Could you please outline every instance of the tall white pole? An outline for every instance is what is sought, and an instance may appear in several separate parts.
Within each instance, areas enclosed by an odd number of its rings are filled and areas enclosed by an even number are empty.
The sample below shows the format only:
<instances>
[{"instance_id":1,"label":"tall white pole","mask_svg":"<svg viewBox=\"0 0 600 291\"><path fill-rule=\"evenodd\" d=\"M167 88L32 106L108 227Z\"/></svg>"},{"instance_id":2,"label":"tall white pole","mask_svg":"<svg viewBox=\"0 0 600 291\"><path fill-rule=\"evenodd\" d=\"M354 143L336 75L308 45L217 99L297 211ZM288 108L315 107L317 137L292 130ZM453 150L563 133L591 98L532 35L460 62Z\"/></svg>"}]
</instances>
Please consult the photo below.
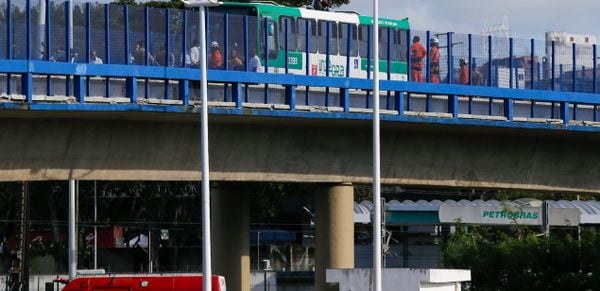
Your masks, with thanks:
<instances>
[{"instance_id":1,"label":"tall white pole","mask_svg":"<svg viewBox=\"0 0 600 291\"><path fill-rule=\"evenodd\" d=\"M208 119L207 88L207 60L206 29L205 24L206 14L206 10L204 6L199 6L200 45L201 51L200 57L201 79L201 145L202 175L202 207L203 215L202 226L203 248L203 290L212 290L211 279L212 275L211 266L211 255L210 204L209 171Z\"/></svg>"},{"instance_id":2,"label":"tall white pole","mask_svg":"<svg viewBox=\"0 0 600 291\"><path fill-rule=\"evenodd\" d=\"M68 224L68 255L69 265L68 270L69 280L75 279L77 270L77 254L76 219L76 184L74 179L69 179L69 194L68 203L69 207Z\"/></svg>"},{"instance_id":3,"label":"tall white pole","mask_svg":"<svg viewBox=\"0 0 600 291\"><path fill-rule=\"evenodd\" d=\"M373 56L374 61L373 70L373 206L373 220L372 224L373 230L373 274L372 291L382 291L382 279L381 260L382 256L381 241L382 232L381 227L380 170L380 134L379 89L379 28L378 17L379 13L378 4L378 0L373 0Z\"/></svg>"}]
</instances>

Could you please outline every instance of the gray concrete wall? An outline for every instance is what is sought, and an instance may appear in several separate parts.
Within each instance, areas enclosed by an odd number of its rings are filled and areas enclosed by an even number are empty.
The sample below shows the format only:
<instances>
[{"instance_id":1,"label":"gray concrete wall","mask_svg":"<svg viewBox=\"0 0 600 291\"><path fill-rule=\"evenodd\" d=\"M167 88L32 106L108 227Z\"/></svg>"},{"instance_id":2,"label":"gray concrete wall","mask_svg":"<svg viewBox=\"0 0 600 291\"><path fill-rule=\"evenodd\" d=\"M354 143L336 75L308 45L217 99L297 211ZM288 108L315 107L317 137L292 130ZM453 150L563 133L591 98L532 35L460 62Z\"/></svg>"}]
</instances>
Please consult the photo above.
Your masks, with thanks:
<instances>
[{"instance_id":1,"label":"gray concrete wall","mask_svg":"<svg viewBox=\"0 0 600 291\"><path fill-rule=\"evenodd\" d=\"M41 180L64 180L71 178L86 180L200 180L200 141L197 114L141 113L78 113L5 111L0 114L0 181ZM544 190L600 193L600 157L597 153L600 143L600 134L450 126L383 122L382 127L382 183L406 185ZM371 183L371 125L369 121L343 121L339 120L220 116L212 116L210 127L210 147L211 179L221 181L343 182Z\"/></svg>"}]
</instances>

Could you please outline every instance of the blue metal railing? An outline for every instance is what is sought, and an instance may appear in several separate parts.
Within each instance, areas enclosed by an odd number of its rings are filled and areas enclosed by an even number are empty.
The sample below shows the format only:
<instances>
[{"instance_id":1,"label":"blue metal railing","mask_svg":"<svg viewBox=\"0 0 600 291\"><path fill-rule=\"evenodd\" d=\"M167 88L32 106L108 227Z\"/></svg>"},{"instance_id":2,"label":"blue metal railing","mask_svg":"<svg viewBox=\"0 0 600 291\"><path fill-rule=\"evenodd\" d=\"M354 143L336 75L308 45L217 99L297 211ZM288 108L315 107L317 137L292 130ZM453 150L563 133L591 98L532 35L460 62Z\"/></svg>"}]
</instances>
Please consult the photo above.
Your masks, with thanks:
<instances>
[{"instance_id":1,"label":"blue metal railing","mask_svg":"<svg viewBox=\"0 0 600 291\"><path fill-rule=\"evenodd\" d=\"M139 98L150 99L159 87L158 99L178 99L184 107L189 105L198 89L195 85L199 77L189 49L196 43L198 11L74 2L73 29L68 24L67 2L46 0L46 13L32 25L31 0L7 0L0 22L0 31L5 31L6 55L0 54L0 77L7 81L0 89L8 95L23 95L32 108L44 108L35 104L34 95L61 95L54 91L63 87L65 96L74 96L80 106L86 105L85 96L92 96L93 87L103 86L103 97L125 95L135 107ZM598 107L596 45L572 45L568 48L560 47L553 41L546 44L546 55L539 52L534 40L522 40L422 31L395 31L387 27L381 32L386 43L380 55L387 64L380 67L387 77L380 87L387 97L384 107L400 118L411 118L404 113L414 111L448 114L442 117L455 122L465 122L460 114L497 116L512 127L514 120L538 118L550 120L560 115L561 128L576 128L581 125L573 121L596 121ZM366 79L350 78L352 58L360 64L361 58L350 57L352 51L360 48L359 27L346 26L346 41L332 41L332 36L342 39L343 29L331 22L294 24L304 26L305 35L299 34L299 28L286 18L280 32L274 32L284 38L277 43L270 44L271 26L279 24L268 19L211 12L208 18L208 37L223 47L223 70L209 70L209 80L216 88L216 100L233 102L233 107L238 109L247 102L269 103L287 105L288 111L295 112L299 104L310 105L321 98L325 107L340 107L343 113L350 114L354 108L369 108L373 102L369 99L371 70L366 70ZM417 35L425 38L423 42L430 47L430 37L440 38L441 84L390 81L393 49L405 48L409 81L412 67L409 41ZM325 54L323 76L316 76L312 68L318 60L305 57L304 68L296 71L297 75L290 74L290 52L298 52L297 40L304 37L304 55L321 42L310 34L324 27L325 47L318 50ZM234 71L228 61L232 50L243 51L243 71L250 71L249 60L258 55L266 72L281 70L279 75ZM343 61L346 67L340 77L330 77L334 53L346 51ZM468 83L476 86L459 86L454 78L459 76L459 60L468 59ZM373 53L370 49L372 31L366 28L366 67L370 68ZM277 69L270 49L283 49L284 66ZM427 82L431 81L431 56L429 48L422 71ZM84 31L84 38L71 48L69 34ZM104 65L88 64L92 50L104 60ZM304 88L304 103L297 99L297 91ZM155 25L153 18L165 20L164 25ZM139 42L143 45L144 54L134 48ZM261 91L261 99L252 97L254 91ZM290 36L295 38L291 49L289 44ZM252 55L250 48L262 48ZM118 93L119 83L126 93ZM38 88L40 83L45 83L43 92ZM405 36L392 37L396 32ZM403 38L406 43L397 43Z\"/></svg>"}]
</instances>

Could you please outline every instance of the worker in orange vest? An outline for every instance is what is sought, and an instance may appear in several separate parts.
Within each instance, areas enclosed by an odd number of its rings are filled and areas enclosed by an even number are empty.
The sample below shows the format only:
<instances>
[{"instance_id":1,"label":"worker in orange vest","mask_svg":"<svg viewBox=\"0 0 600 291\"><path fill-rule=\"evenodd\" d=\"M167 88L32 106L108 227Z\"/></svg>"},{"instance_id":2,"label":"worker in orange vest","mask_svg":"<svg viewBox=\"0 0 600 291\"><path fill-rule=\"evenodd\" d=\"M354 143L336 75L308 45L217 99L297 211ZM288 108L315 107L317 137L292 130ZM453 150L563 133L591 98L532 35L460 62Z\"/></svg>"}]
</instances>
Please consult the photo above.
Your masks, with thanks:
<instances>
[{"instance_id":1,"label":"worker in orange vest","mask_svg":"<svg viewBox=\"0 0 600 291\"><path fill-rule=\"evenodd\" d=\"M469 85L469 69L468 60L464 57L459 59L459 67L460 65L458 84L463 85Z\"/></svg>"},{"instance_id":2,"label":"worker in orange vest","mask_svg":"<svg viewBox=\"0 0 600 291\"><path fill-rule=\"evenodd\" d=\"M440 59L439 44L439 40L436 38L431 38L430 43L431 48L430 49L430 77L431 83L440 83Z\"/></svg>"},{"instance_id":3,"label":"worker in orange vest","mask_svg":"<svg viewBox=\"0 0 600 291\"><path fill-rule=\"evenodd\" d=\"M423 82L422 72L423 64L422 60L428 54L425 48L420 42L420 37L416 35L413 39L412 44L410 49L411 57L411 72L412 80L410 81L417 82Z\"/></svg>"}]
</instances>

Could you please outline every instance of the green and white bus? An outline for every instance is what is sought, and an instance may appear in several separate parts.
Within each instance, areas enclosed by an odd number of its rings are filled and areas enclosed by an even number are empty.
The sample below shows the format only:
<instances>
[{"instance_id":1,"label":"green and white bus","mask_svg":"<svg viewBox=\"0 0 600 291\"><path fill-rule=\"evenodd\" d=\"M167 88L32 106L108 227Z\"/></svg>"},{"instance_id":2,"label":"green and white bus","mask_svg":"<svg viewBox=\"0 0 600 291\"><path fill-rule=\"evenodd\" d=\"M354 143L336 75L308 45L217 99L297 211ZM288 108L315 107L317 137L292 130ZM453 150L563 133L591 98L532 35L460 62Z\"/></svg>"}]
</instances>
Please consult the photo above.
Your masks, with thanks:
<instances>
[{"instance_id":1,"label":"green and white bus","mask_svg":"<svg viewBox=\"0 0 600 291\"><path fill-rule=\"evenodd\" d=\"M287 22L288 72L292 74L306 74L326 77L327 42L329 41L329 77L346 77L347 72L352 78L367 78L367 56L372 56L369 39L372 29L373 17L362 16L354 12L339 12L320 11L312 9L282 6L272 2L252 2L246 3L224 2L221 6L210 8L211 16L209 23L209 37L215 40L224 40L223 35L227 35L229 52L235 47L240 47L244 36L243 23L241 19L245 16L249 18L247 40L250 52L255 48L264 66L265 40L267 41L269 72L285 73L285 24ZM396 20L379 18L380 52L380 71L384 73L383 78L387 77L389 58L389 79L407 81L407 31L409 27L408 19ZM223 33L223 21L214 17L222 17L225 12L228 16L227 33ZM351 32L350 48L348 48L349 28ZM327 26L329 26L329 38L327 38ZM268 34L265 39L264 32ZM309 67L307 71L307 58ZM309 31L307 36L307 26Z\"/></svg>"}]
</instances>

